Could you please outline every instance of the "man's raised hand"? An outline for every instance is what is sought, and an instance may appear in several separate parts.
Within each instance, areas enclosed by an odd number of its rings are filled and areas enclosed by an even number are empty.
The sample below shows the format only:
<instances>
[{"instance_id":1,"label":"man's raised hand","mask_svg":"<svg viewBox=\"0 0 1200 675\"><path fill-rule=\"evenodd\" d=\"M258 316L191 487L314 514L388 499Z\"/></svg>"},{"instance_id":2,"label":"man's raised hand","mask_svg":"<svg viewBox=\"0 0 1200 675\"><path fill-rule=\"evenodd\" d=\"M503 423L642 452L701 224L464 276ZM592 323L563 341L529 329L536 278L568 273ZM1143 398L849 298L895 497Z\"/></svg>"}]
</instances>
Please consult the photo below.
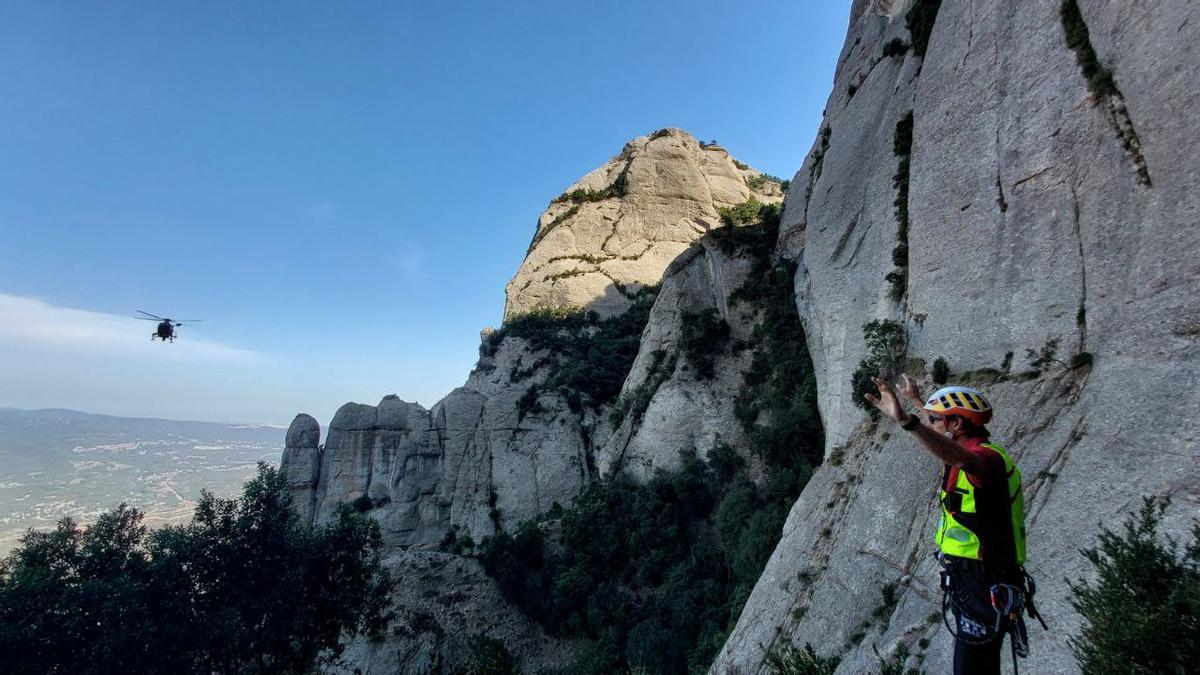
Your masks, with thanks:
<instances>
[{"instance_id":1,"label":"man's raised hand","mask_svg":"<svg viewBox=\"0 0 1200 675\"><path fill-rule=\"evenodd\" d=\"M903 422L905 418L904 412L893 387L884 380L878 377L872 378L880 393L878 397L869 393L864 393L864 398L884 414L898 422Z\"/></svg>"},{"instance_id":2,"label":"man's raised hand","mask_svg":"<svg viewBox=\"0 0 1200 675\"><path fill-rule=\"evenodd\" d=\"M919 407L923 405L924 403L919 387L915 379L906 374L902 374L898 393L902 397L912 402Z\"/></svg>"}]
</instances>

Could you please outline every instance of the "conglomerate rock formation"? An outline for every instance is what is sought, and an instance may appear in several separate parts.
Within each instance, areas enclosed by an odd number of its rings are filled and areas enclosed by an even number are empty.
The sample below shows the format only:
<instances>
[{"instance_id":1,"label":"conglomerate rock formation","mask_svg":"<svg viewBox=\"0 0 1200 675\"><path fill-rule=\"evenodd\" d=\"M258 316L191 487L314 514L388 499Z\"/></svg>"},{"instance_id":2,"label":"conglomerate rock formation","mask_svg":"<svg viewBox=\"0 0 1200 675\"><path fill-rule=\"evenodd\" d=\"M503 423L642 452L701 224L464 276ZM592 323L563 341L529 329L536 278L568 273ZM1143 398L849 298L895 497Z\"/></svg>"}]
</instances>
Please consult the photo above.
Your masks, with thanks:
<instances>
[{"instance_id":1,"label":"conglomerate rock formation","mask_svg":"<svg viewBox=\"0 0 1200 675\"><path fill-rule=\"evenodd\" d=\"M504 640L525 663L557 663L567 644L549 638L502 600L493 586L487 593L455 593L453 575L419 576L408 550L436 550L449 540L478 542L549 510L554 504L567 505L598 472L598 461L607 473L616 470L612 451L604 450L610 434L612 400L581 403L548 384L555 364L554 356L504 328L484 331L479 362L464 384L428 410L390 395L375 406L347 402L332 418L323 447L317 446L316 420L299 414L289 431L282 463L297 510L321 523L330 518L340 503L351 503L378 520L391 555L389 562L400 579L422 577L427 592L476 609L432 614L409 593L396 594L401 615L417 613L439 626L422 634L394 632L384 644L353 643L348 667L370 672L417 672L448 667L465 656L467 639L479 633ZM780 183L736 161L718 145L701 146L689 133L666 129L628 142L620 155L576 183L544 213L526 260L508 288L506 324L538 310L594 311L592 322L627 312L660 281L667 266L707 232L722 225L718 209L749 201L770 205L783 199ZM476 577L475 589L488 587L488 578L478 575L478 563L468 559L461 564ZM526 626L537 639L514 640L511 625ZM674 447L660 462L669 465L682 447ZM656 411L674 409L675 403L657 403Z\"/></svg>"},{"instance_id":2,"label":"conglomerate rock formation","mask_svg":"<svg viewBox=\"0 0 1200 675\"><path fill-rule=\"evenodd\" d=\"M816 373L827 458L793 506L779 543L711 672L764 673L764 653L788 643L842 656L838 674L877 672L876 648L886 656L904 645L929 672L944 672L953 644L940 624L929 621L940 601L932 544L938 463L888 421L874 422L858 404L852 381L872 359L863 332L871 321L887 321L900 335L888 368L912 373L931 391L931 364L943 358L956 381L983 388L997 409L992 437L1011 451L1024 471L1031 571L1041 582L1038 602L1054 630L1032 627L1033 651L1025 672L1077 673L1066 639L1080 626L1063 581L1089 573L1079 548L1092 544L1100 524L1113 527L1148 494L1171 498L1163 528L1181 539L1200 510L1196 420L1200 418L1200 262L1197 131L1200 5L1170 1L1028 0L855 0L826 115L810 153L790 184L773 261L796 265L795 298ZM503 639L531 672L569 662L570 643L549 638L500 597L473 560L434 550L449 537L479 539L570 501L589 480L622 471L637 478L674 465L681 448L746 447L734 402L748 367L760 312L734 301L755 260L701 236L719 224L719 209L747 201L778 202L780 186L676 129L630 141L621 154L571 187L544 212L525 262L507 289L506 327L539 310L590 309L605 318L636 310L646 289L662 283L616 400L581 400L556 387L555 359L516 331L485 335L479 364L465 385L428 410L388 397L378 407L348 404L333 418L324 448L315 443L315 420L302 415L290 431L283 464L300 511L323 520L339 502L353 502L380 520L391 552L389 563L409 586L395 598L404 623L383 644L354 643L348 652L361 672L443 672L463 655L465 637L479 632ZM699 317L726 332L712 359L689 359L687 343Z\"/></svg>"},{"instance_id":3,"label":"conglomerate rock formation","mask_svg":"<svg viewBox=\"0 0 1200 675\"><path fill-rule=\"evenodd\" d=\"M666 129L630 141L617 156L573 184L542 213L527 256L506 290L505 320L541 308L588 307L608 316L629 307L631 293L641 287L658 285L667 266L699 236L721 224L718 210L754 199L763 203L777 203L784 197L777 182L762 179L759 172L735 160L718 145L700 145L689 133L676 129Z\"/></svg>"}]
</instances>

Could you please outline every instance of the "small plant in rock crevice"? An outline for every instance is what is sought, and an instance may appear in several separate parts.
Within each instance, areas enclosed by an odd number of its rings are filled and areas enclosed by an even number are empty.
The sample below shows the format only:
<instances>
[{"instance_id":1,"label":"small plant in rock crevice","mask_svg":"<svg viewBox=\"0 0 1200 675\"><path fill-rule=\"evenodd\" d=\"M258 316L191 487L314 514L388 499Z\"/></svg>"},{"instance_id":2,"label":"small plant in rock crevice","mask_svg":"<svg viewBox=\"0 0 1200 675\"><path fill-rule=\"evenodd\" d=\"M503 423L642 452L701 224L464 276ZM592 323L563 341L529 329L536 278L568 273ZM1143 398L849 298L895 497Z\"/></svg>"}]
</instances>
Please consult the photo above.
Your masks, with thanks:
<instances>
[{"instance_id":1,"label":"small plant in rock crevice","mask_svg":"<svg viewBox=\"0 0 1200 675\"><path fill-rule=\"evenodd\" d=\"M885 58L889 58L902 56L907 53L909 46L901 38L894 38L884 45L882 53Z\"/></svg>"},{"instance_id":2,"label":"small plant in rock crevice","mask_svg":"<svg viewBox=\"0 0 1200 675\"><path fill-rule=\"evenodd\" d=\"M1026 355L1029 360L1030 367L1041 372L1046 369L1051 365L1055 363L1063 364L1056 358L1059 342L1059 338L1053 338L1048 340L1040 349L1026 349Z\"/></svg>"},{"instance_id":3,"label":"small plant in rock crevice","mask_svg":"<svg viewBox=\"0 0 1200 675\"><path fill-rule=\"evenodd\" d=\"M789 643L784 642L775 646L764 655L764 663L767 667L770 675L833 675L840 662L839 656L818 657L811 644L806 644L803 649L799 649Z\"/></svg>"},{"instance_id":4,"label":"small plant in rock crevice","mask_svg":"<svg viewBox=\"0 0 1200 675\"><path fill-rule=\"evenodd\" d=\"M804 202L806 210L811 204L811 199L815 184L821 175L825 156L829 149L832 132L831 127L825 125L820 132L818 147L813 151L813 160L810 165L809 172L809 179L805 189Z\"/></svg>"},{"instance_id":5,"label":"small plant in rock crevice","mask_svg":"<svg viewBox=\"0 0 1200 675\"><path fill-rule=\"evenodd\" d=\"M944 385L948 381L951 372L947 362L944 358L938 357L934 362L931 373L931 378L933 382L940 385Z\"/></svg>"},{"instance_id":6,"label":"small plant in rock crevice","mask_svg":"<svg viewBox=\"0 0 1200 675\"><path fill-rule=\"evenodd\" d=\"M1067 46L1075 52L1077 62L1090 90L1098 96L1104 97L1114 95L1117 89L1113 72L1101 64L1091 43L1088 29L1076 0L1062 0L1060 8L1060 17L1064 32Z\"/></svg>"},{"instance_id":7,"label":"small plant in rock crevice","mask_svg":"<svg viewBox=\"0 0 1200 675\"><path fill-rule=\"evenodd\" d=\"M910 110L897 122L893 136L893 152L899 158L897 171L893 178L893 186L897 192L894 201L894 210L897 226L897 243L892 252L892 260L895 268L884 277L891 287L891 297L897 301L901 300L906 292L908 276L909 190L913 128L913 114Z\"/></svg>"}]
</instances>

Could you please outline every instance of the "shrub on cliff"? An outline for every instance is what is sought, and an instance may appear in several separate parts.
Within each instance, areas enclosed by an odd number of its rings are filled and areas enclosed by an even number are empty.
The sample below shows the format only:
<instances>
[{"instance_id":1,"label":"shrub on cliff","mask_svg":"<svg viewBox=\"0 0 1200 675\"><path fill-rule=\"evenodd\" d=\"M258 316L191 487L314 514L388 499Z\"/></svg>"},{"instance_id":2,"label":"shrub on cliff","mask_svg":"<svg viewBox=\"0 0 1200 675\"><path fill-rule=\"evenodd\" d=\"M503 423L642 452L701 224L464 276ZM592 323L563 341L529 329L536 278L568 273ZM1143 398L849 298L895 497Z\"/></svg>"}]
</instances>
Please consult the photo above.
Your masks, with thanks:
<instances>
[{"instance_id":1,"label":"shrub on cliff","mask_svg":"<svg viewBox=\"0 0 1200 675\"><path fill-rule=\"evenodd\" d=\"M122 504L84 528L65 518L50 532L30 532L0 566L0 660L10 672L67 673L248 673L306 672L340 654L339 638L350 633L380 634L387 622L391 580L381 567L379 526L344 506L333 522L320 528L301 523L291 508L286 480L278 471L260 463L258 476L246 484L241 499L221 499L204 493L189 524L148 531L141 513Z\"/></svg>"},{"instance_id":2,"label":"shrub on cliff","mask_svg":"<svg viewBox=\"0 0 1200 675\"><path fill-rule=\"evenodd\" d=\"M874 415L878 412L862 396L866 393L878 393L872 378L877 376L887 380L899 375L901 361L904 355L906 346L906 338L903 326L898 322L886 319L873 321L863 325L863 333L867 351L866 357L860 361L851 379L853 400L855 404Z\"/></svg>"},{"instance_id":3,"label":"shrub on cliff","mask_svg":"<svg viewBox=\"0 0 1200 675\"><path fill-rule=\"evenodd\" d=\"M1115 673L1146 674L1194 672L1195 663L1200 662L1200 524L1194 527L1192 544L1181 553L1173 540L1159 537L1158 524L1168 503L1147 497L1138 513L1128 517L1120 534L1102 527L1098 546L1081 551L1095 569L1095 581L1081 579L1070 585L1073 605L1085 620L1081 633L1071 639L1071 647L1084 674Z\"/></svg>"},{"instance_id":4,"label":"shrub on cliff","mask_svg":"<svg viewBox=\"0 0 1200 675\"><path fill-rule=\"evenodd\" d=\"M766 653L763 661L772 675L832 675L840 662L840 657L834 656L824 658L818 657L810 644L806 644L804 649L799 649L788 643L781 643Z\"/></svg>"},{"instance_id":5,"label":"shrub on cliff","mask_svg":"<svg viewBox=\"0 0 1200 675\"><path fill-rule=\"evenodd\" d=\"M941 4L941 0L916 0L906 14L906 26L910 32L913 51L918 57L924 57L926 53L928 44Z\"/></svg>"},{"instance_id":6,"label":"shrub on cliff","mask_svg":"<svg viewBox=\"0 0 1200 675\"><path fill-rule=\"evenodd\" d=\"M686 673L704 669L715 656L779 538L787 508L781 503L768 503L745 478L739 463L724 461L723 467L739 473L728 486L693 453L684 453L679 471L661 472L641 486L621 478L590 484L571 507L561 511L557 536L548 537L534 521L522 524L513 536L505 533L484 540L481 561L507 597L553 633L587 638L588 644L569 672L588 673L622 672L634 666L656 673Z\"/></svg>"},{"instance_id":7,"label":"shrub on cliff","mask_svg":"<svg viewBox=\"0 0 1200 675\"><path fill-rule=\"evenodd\" d=\"M641 336L658 290L656 286L642 288L631 294L632 305L622 314L602 319L594 312L557 309L543 309L512 318L486 338L488 349L494 352L507 337L517 337L527 341L531 352L540 355L535 368L549 366L549 374L538 387L538 391L561 393L575 410L583 406L599 407L616 399L637 355ZM526 413L534 413L537 393L527 389Z\"/></svg>"},{"instance_id":8,"label":"shrub on cliff","mask_svg":"<svg viewBox=\"0 0 1200 675\"><path fill-rule=\"evenodd\" d=\"M681 316L681 325L680 348L689 363L696 372L698 377L703 380L713 379L716 357L725 351L730 335L730 327L715 310L698 312L684 311Z\"/></svg>"}]
</instances>

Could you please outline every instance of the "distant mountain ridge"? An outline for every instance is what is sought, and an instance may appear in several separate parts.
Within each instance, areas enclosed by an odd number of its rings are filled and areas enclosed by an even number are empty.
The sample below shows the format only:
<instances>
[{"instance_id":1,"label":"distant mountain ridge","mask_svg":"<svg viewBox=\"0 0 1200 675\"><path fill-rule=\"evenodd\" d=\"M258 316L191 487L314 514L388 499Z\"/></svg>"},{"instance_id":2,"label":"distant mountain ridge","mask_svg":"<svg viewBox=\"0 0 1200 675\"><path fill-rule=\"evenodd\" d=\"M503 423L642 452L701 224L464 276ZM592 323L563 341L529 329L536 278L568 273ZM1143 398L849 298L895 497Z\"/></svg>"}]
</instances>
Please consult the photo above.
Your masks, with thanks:
<instances>
[{"instance_id":1,"label":"distant mountain ridge","mask_svg":"<svg viewBox=\"0 0 1200 675\"><path fill-rule=\"evenodd\" d=\"M27 410L0 407L0 554L8 551L28 528L45 529L67 516L85 522L123 501L146 512L150 524L184 520L204 487L219 495L233 495L252 474L257 461L275 462L282 447L283 436L281 427L101 415L66 409Z\"/></svg>"}]
</instances>

